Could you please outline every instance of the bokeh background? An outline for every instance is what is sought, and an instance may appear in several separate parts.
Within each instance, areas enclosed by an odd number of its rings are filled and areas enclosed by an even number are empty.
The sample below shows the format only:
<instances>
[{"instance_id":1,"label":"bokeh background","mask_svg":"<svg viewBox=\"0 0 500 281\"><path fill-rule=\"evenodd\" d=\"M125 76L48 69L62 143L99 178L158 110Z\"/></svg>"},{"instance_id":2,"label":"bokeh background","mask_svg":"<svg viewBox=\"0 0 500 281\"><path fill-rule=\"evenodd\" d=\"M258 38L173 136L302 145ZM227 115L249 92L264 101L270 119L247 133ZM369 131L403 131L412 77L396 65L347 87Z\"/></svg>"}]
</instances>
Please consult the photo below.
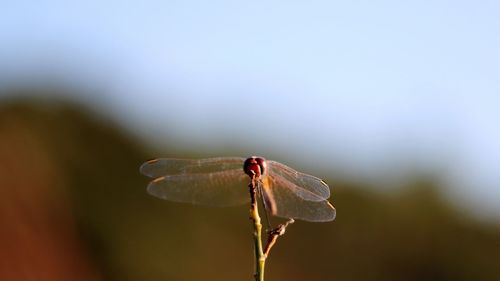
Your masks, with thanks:
<instances>
[{"instance_id":1,"label":"bokeh background","mask_svg":"<svg viewBox=\"0 0 500 281\"><path fill-rule=\"evenodd\" d=\"M79 3L64 1L11 1L0 6L0 280L252 280L253 255L248 206L229 208L208 208L162 201L146 194L147 179L137 172L142 162L157 157L264 156L325 179L332 188L331 200L337 209L337 219L330 223L297 222L291 226L271 253L266 270L266 280L500 280L500 60L500 5L494 1L275 1L271 2L195 1L90 1Z\"/></svg>"}]
</instances>

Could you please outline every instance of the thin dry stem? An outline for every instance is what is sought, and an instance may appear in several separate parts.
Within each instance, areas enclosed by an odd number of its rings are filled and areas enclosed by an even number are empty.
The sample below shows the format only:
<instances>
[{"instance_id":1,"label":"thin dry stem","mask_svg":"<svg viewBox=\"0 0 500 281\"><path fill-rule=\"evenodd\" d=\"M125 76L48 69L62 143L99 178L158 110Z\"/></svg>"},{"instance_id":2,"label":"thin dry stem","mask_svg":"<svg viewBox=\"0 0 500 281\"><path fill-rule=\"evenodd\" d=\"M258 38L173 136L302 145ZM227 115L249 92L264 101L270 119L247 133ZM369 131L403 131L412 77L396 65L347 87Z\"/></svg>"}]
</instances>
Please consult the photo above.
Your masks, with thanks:
<instances>
[{"instance_id":1,"label":"thin dry stem","mask_svg":"<svg viewBox=\"0 0 500 281\"><path fill-rule=\"evenodd\" d=\"M286 227L290 224L294 223L293 219L288 220L285 224L281 224L276 228L268 232L268 238L266 246L264 250L264 256L267 258L271 249L274 245L279 237L285 234Z\"/></svg>"},{"instance_id":2,"label":"thin dry stem","mask_svg":"<svg viewBox=\"0 0 500 281\"><path fill-rule=\"evenodd\" d=\"M253 236L254 236L255 262L255 272L254 276L256 281L264 281L264 270L266 257L263 252L262 241L262 228L261 221L258 210L258 206L256 198L257 189L256 180L254 175L249 186L251 199L250 218L253 222L254 230Z\"/></svg>"},{"instance_id":3,"label":"thin dry stem","mask_svg":"<svg viewBox=\"0 0 500 281\"><path fill-rule=\"evenodd\" d=\"M255 259L255 272L254 277L256 281L264 281L264 273L265 263L271 249L275 244L277 240L280 236L284 235L287 225L294 223L294 219L290 219L285 223L280 225L276 228L268 232L268 238L264 251L262 244L262 226L260 216L258 211L257 194L257 181L254 175L249 186L251 201L250 214L250 218L253 222L254 230L253 235L254 239Z\"/></svg>"}]
</instances>

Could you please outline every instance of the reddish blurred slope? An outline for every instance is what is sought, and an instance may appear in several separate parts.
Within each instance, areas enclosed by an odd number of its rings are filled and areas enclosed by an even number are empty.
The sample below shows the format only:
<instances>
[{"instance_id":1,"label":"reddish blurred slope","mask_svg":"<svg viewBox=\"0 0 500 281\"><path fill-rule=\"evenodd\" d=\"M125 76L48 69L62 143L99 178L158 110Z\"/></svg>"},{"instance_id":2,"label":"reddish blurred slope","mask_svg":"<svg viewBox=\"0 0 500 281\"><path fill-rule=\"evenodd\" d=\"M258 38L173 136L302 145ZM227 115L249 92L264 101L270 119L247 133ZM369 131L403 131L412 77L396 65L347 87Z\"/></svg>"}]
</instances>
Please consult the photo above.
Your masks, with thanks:
<instances>
[{"instance_id":1,"label":"reddish blurred slope","mask_svg":"<svg viewBox=\"0 0 500 281\"><path fill-rule=\"evenodd\" d=\"M145 193L147 180L137 172L141 162L153 156L144 154L145 149L114 124L74 105L58 102L25 101L0 104L0 280L250 280L253 266L251 232L246 205L239 208L204 208L158 200ZM479 222L461 216L439 196L433 183L425 180L408 183L408 189L381 194L363 187L328 180L334 188L332 199L338 210L338 218L332 223L318 224L299 222L291 226L271 254L267 270L268 280L500 280L500 232L498 224ZM225 155L236 155L232 150Z\"/></svg>"},{"instance_id":2,"label":"reddish blurred slope","mask_svg":"<svg viewBox=\"0 0 500 281\"><path fill-rule=\"evenodd\" d=\"M48 281L69 280L100 280L98 272L86 253L86 247L81 241L77 232L76 224L64 185L66 180L60 168L60 163L54 157L51 150L40 136L35 122L14 109L13 111L2 111L0 121L0 280L44 280Z\"/></svg>"}]
</instances>

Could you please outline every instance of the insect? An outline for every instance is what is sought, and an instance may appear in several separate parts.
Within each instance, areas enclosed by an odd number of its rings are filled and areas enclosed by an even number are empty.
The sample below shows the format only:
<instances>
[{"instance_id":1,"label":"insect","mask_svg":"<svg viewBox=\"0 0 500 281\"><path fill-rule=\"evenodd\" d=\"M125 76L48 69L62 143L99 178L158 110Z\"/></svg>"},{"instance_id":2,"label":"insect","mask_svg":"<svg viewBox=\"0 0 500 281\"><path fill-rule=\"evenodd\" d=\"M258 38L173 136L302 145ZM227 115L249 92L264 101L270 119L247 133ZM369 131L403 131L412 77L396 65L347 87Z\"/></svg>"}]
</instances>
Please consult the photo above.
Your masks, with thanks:
<instances>
[{"instance_id":1,"label":"insect","mask_svg":"<svg viewBox=\"0 0 500 281\"><path fill-rule=\"evenodd\" d=\"M188 159L160 158L145 162L140 168L141 173L154 179L148 184L147 192L156 197L176 202L182 202L210 206L231 206L244 204L250 201L248 190L249 176L254 177L257 183L258 196L262 199L266 211L275 216L290 219L299 219L314 222L321 222L335 220L336 211L332 204L327 200L330 196L330 188L325 182L316 177L299 172L281 163L259 157L253 156L247 159L239 157L221 157L192 160Z\"/></svg>"}]
</instances>

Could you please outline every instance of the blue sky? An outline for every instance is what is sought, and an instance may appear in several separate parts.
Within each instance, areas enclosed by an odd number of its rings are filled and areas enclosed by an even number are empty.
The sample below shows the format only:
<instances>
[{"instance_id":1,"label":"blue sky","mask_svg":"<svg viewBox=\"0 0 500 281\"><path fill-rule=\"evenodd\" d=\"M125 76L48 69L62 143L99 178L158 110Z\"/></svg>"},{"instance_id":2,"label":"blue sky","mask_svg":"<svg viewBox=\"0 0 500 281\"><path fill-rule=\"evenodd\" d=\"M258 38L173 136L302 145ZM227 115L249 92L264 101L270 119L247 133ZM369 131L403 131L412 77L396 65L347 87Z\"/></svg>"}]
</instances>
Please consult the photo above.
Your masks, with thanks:
<instances>
[{"instance_id":1,"label":"blue sky","mask_svg":"<svg viewBox=\"0 0 500 281\"><path fill-rule=\"evenodd\" d=\"M396 185L399 180L412 173L436 174L452 195L479 213L500 215L500 125L500 4L496 1L162 1L155 2L91 1L76 3L68 1L14 1L3 5L0 15L0 87L21 83L42 83L63 78L73 84L106 89L105 95L74 95L76 99L107 111L146 139L159 146L168 141L190 149L238 147L248 154L263 154L299 168L321 170L353 179L370 180L381 185Z\"/></svg>"}]
</instances>

